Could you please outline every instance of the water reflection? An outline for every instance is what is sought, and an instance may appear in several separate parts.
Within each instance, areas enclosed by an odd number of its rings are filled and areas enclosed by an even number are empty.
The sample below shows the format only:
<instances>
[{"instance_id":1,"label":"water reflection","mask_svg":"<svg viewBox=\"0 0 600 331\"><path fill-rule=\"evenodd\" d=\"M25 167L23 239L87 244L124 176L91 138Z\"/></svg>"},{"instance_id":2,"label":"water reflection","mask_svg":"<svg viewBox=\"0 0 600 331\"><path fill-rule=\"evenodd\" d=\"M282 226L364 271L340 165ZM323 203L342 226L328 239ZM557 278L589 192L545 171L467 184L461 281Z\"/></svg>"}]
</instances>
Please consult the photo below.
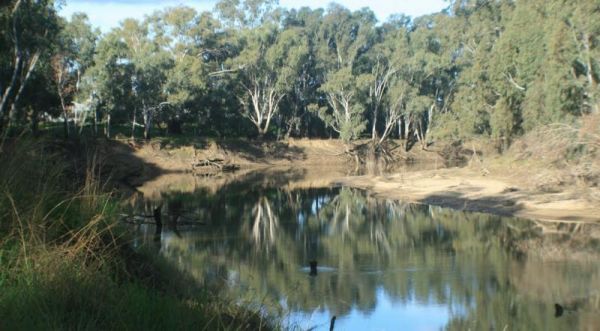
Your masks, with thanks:
<instances>
[{"instance_id":1,"label":"water reflection","mask_svg":"<svg viewBox=\"0 0 600 331\"><path fill-rule=\"evenodd\" d=\"M453 330L551 330L600 328L599 308L600 262L598 251L600 226L588 224L547 224L480 214L459 212L446 209L376 198L362 191L347 188L291 190L237 186L217 193L201 190L190 193L163 193L163 201L150 203L141 199L134 204L135 213L147 213L158 204L164 204L163 215L168 220L158 242L153 241L151 225L142 225L138 240L148 245L159 245L155 248L201 283L220 288L233 298L251 298L273 312L284 311L293 327L327 329L332 316L337 316L336 329L341 330L436 330L442 328ZM318 261L318 276L309 277L309 261ZM555 318L555 305L558 301L566 308L561 318Z\"/></svg>"}]
</instances>

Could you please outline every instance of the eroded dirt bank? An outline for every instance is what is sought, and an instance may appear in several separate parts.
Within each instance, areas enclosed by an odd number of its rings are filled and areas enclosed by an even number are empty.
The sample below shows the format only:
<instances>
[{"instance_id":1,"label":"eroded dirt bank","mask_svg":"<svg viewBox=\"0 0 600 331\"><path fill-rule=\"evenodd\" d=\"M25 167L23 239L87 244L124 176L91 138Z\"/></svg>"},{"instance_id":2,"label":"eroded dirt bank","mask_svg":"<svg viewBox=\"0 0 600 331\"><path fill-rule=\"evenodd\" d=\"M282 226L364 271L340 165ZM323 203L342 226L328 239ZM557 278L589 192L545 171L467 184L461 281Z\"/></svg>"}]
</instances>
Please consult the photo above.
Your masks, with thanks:
<instances>
[{"instance_id":1,"label":"eroded dirt bank","mask_svg":"<svg viewBox=\"0 0 600 331\"><path fill-rule=\"evenodd\" d=\"M107 164L114 174L113 178L122 181L129 187L137 187L143 191L149 187L162 186L166 181L175 186L209 186L213 188L239 177L255 176L255 172L264 172L268 181L291 177L302 186L319 186L324 187L337 184L366 189L384 197L419 203L449 207L460 210L474 211L541 220L579 222L600 222L600 208L587 197L580 188L567 186L559 189L547 189L549 180L542 176L542 185L533 185L532 174L539 173L535 168L525 172L523 166L515 167L497 162L490 164L491 173L481 171L481 167L443 168L443 160L436 152L420 152L402 156L419 162L416 167L397 167L386 175L352 176L358 171L354 162L343 154L343 144L337 140L291 140L284 142L204 141L181 144L162 141L154 141L144 144L134 144L126 142L113 142L106 156ZM233 176L215 176L189 181L189 174L206 175L193 171L192 163L206 159L220 159L227 163L239 165L241 169ZM363 169L360 171L372 174L382 172ZM273 168L279 170L269 172Z\"/></svg>"},{"instance_id":2,"label":"eroded dirt bank","mask_svg":"<svg viewBox=\"0 0 600 331\"><path fill-rule=\"evenodd\" d=\"M442 206L462 210L491 213L500 215L552 221L591 222L600 222L600 208L579 195L577 191L567 190L559 192L545 192L528 188L525 183L521 183L516 179L503 176L496 176L484 175L479 171L469 168L449 168L447 169L402 172L385 176L356 176L343 178L337 181L337 184L366 189L384 197L398 199L418 203Z\"/></svg>"}]
</instances>

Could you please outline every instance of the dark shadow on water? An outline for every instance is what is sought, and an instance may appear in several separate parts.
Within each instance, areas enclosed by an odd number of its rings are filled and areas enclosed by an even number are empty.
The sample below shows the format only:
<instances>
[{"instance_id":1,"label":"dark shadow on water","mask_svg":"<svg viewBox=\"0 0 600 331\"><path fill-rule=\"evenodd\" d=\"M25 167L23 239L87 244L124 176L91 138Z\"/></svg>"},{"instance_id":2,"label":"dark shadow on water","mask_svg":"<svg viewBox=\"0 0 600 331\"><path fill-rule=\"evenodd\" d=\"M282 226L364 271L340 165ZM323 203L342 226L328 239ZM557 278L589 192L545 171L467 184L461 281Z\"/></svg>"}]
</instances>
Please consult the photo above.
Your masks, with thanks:
<instances>
[{"instance_id":1,"label":"dark shadow on water","mask_svg":"<svg viewBox=\"0 0 600 331\"><path fill-rule=\"evenodd\" d=\"M441 194L433 194L419 200L418 202L429 205L442 206L458 210L477 212L487 212L503 216L513 216L517 212L524 208L514 199L500 196L495 196L478 199L470 198L461 193L455 192L448 192ZM475 192L481 191L480 189L474 188L470 191Z\"/></svg>"}]
</instances>

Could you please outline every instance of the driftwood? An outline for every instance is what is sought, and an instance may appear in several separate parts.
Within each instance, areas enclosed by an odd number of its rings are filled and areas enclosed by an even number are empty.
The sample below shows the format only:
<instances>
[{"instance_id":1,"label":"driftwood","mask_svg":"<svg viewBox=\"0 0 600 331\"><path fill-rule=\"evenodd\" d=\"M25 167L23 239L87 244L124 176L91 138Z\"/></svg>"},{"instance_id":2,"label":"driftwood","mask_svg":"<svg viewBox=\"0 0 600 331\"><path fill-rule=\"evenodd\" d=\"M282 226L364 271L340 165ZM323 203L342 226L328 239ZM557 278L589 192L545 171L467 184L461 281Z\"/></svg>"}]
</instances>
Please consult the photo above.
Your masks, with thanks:
<instances>
[{"instance_id":1,"label":"driftwood","mask_svg":"<svg viewBox=\"0 0 600 331\"><path fill-rule=\"evenodd\" d=\"M122 222L129 224L136 225L159 225L154 221L137 221L129 219L122 219ZM203 226L208 225L204 222L198 221L181 221L181 220L177 222L178 227L179 226Z\"/></svg>"},{"instance_id":2,"label":"driftwood","mask_svg":"<svg viewBox=\"0 0 600 331\"><path fill-rule=\"evenodd\" d=\"M216 170L222 172L232 172L237 170L240 168L239 165L227 163L222 159L216 158L214 159L206 159L192 162L192 168L195 172L199 169L204 169L208 168L212 170Z\"/></svg>"},{"instance_id":3,"label":"driftwood","mask_svg":"<svg viewBox=\"0 0 600 331\"><path fill-rule=\"evenodd\" d=\"M161 208L157 208L153 210L153 215L145 215L141 214L133 215L121 214L121 221L125 223L137 225L147 224L152 225L156 225L159 227L163 227ZM206 223L195 219L195 218L182 215L166 214L166 216L173 217L177 217L178 219L176 223L179 225L206 225ZM148 219L154 219L152 220L146 220ZM180 219L184 219L183 221Z\"/></svg>"}]
</instances>

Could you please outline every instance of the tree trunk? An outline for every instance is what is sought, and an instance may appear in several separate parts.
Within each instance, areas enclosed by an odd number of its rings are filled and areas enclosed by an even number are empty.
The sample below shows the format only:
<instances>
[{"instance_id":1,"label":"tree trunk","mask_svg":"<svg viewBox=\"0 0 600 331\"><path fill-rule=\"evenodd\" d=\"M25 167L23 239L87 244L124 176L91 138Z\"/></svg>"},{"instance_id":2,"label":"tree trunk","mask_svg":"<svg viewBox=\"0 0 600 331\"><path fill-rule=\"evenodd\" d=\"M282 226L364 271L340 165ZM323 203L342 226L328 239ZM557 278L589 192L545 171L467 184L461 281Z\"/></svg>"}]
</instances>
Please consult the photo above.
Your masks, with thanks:
<instances>
[{"instance_id":1,"label":"tree trunk","mask_svg":"<svg viewBox=\"0 0 600 331\"><path fill-rule=\"evenodd\" d=\"M18 77L21 70L22 64L22 57L19 55L17 55L13 72L10 83L9 84L3 93L2 98L0 102L0 126L7 122L6 119L6 112L8 108L8 103L14 89L17 84Z\"/></svg>"},{"instance_id":2,"label":"tree trunk","mask_svg":"<svg viewBox=\"0 0 600 331\"><path fill-rule=\"evenodd\" d=\"M424 137L429 137L430 130L432 125L433 115L433 114L435 107L435 103L434 105L433 103L428 112L428 120L426 129Z\"/></svg>"},{"instance_id":3,"label":"tree trunk","mask_svg":"<svg viewBox=\"0 0 600 331\"><path fill-rule=\"evenodd\" d=\"M398 124L397 122L398 128L398 139L404 139L404 137L402 133L402 127L403 129L402 122L402 118L401 118L399 119L398 120Z\"/></svg>"},{"instance_id":4,"label":"tree trunk","mask_svg":"<svg viewBox=\"0 0 600 331\"><path fill-rule=\"evenodd\" d=\"M150 138L151 120L151 110L147 109L144 103L143 104L144 124L144 140L149 140L151 137Z\"/></svg>"},{"instance_id":5,"label":"tree trunk","mask_svg":"<svg viewBox=\"0 0 600 331\"><path fill-rule=\"evenodd\" d=\"M106 138L110 139L111 137L111 130L110 132L111 126L111 115L109 112L107 115L107 119L105 128L105 132Z\"/></svg>"},{"instance_id":6,"label":"tree trunk","mask_svg":"<svg viewBox=\"0 0 600 331\"><path fill-rule=\"evenodd\" d=\"M10 114L9 119L14 121L14 120L18 119L18 105L27 83L30 78L32 73L36 66L40 56L40 52L38 50L32 57L28 68L24 78L22 80L16 95L11 106Z\"/></svg>"},{"instance_id":7,"label":"tree trunk","mask_svg":"<svg viewBox=\"0 0 600 331\"><path fill-rule=\"evenodd\" d=\"M131 138L132 140L135 139L135 135L136 117L136 110L134 106L133 115L132 123L131 134Z\"/></svg>"},{"instance_id":8,"label":"tree trunk","mask_svg":"<svg viewBox=\"0 0 600 331\"><path fill-rule=\"evenodd\" d=\"M68 119L66 112L63 111L63 126L64 136L65 138L69 138L70 133Z\"/></svg>"},{"instance_id":9,"label":"tree trunk","mask_svg":"<svg viewBox=\"0 0 600 331\"><path fill-rule=\"evenodd\" d=\"M20 8L22 0L18 0L15 4L11 12L11 16L13 16L12 27L15 45L14 46L14 52L15 60L14 64L13 71L10 82L7 87L2 94L2 98L0 102L0 130L4 129L4 126L8 124L7 117L7 112L8 108L9 100L12 96L12 93L17 84L18 78L22 70L23 63L23 59L22 54L20 49L19 36L17 29L17 21L14 16Z\"/></svg>"},{"instance_id":10,"label":"tree trunk","mask_svg":"<svg viewBox=\"0 0 600 331\"><path fill-rule=\"evenodd\" d=\"M420 144L422 149L425 150L427 149L427 145L425 139L423 125L423 120L422 118L419 122L418 129L417 127L416 132L417 138Z\"/></svg>"},{"instance_id":11,"label":"tree trunk","mask_svg":"<svg viewBox=\"0 0 600 331\"><path fill-rule=\"evenodd\" d=\"M378 109L378 105L375 105L374 110L373 120L372 129L372 140L375 141L377 140L377 125Z\"/></svg>"},{"instance_id":12,"label":"tree trunk","mask_svg":"<svg viewBox=\"0 0 600 331\"><path fill-rule=\"evenodd\" d=\"M93 127L93 131L94 137L97 137L98 135L98 125L99 111L97 107L96 106L94 110Z\"/></svg>"},{"instance_id":13,"label":"tree trunk","mask_svg":"<svg viewBox=\"0 0 600 331\"><path fill-rule=\"evenodd\" d=\"M68 116L62 93L59 92L59 98L61 103L61 107L63 112L63 116L64 134L65 138L69 138L70 133L68 120Z\"/></svg>"}]
</instances>

